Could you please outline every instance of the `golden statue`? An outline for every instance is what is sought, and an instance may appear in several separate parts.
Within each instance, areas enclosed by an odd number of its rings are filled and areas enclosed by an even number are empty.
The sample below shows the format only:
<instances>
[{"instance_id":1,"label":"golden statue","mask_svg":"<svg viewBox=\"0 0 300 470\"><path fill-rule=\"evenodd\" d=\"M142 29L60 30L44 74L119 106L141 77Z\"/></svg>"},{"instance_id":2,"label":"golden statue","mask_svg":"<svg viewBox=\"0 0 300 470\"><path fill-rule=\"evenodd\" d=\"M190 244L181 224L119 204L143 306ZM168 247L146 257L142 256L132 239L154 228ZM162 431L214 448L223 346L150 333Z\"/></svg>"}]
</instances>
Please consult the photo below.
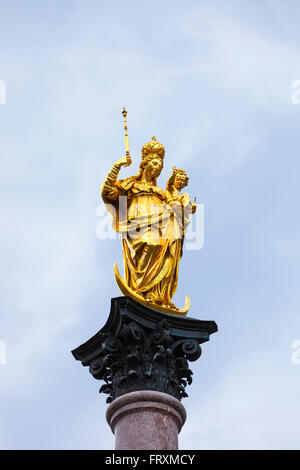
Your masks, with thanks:
<instances>
[{"instance_id":1,"label":"golden statue","mask_svg":"<svg viewBox=\"0 0 300 470\"><path fill-rule=\"evenodd\" d=\"M195 213L196 209L195 203L191 203L190 198L187 193L181 195L181 191L188 183L188 178L185 171L174 168L171 176L168 181L166 191L157 187L157 179L162 171L165 153L164 147L153 136L151 141L145 144L142 149L142 160L140 164L138 174L123 180L118 180L120 169L131 164L127 131L126 111L123 107L123 115L125 122L125 135L126 157L122 158L115 163L106 178L101 188L101 194L107 208L113 216L113 228L121 234L122 242L125 280L120 276L116 263L114 269L116 280L123 294L128 295L137 301L154 309L166 313L185 316L190 306L190 301L187 295L184 309L178 309L171 301L177 287L178 272L186 229L189 223L190 214Z\"/></svg>"}]
</instances>

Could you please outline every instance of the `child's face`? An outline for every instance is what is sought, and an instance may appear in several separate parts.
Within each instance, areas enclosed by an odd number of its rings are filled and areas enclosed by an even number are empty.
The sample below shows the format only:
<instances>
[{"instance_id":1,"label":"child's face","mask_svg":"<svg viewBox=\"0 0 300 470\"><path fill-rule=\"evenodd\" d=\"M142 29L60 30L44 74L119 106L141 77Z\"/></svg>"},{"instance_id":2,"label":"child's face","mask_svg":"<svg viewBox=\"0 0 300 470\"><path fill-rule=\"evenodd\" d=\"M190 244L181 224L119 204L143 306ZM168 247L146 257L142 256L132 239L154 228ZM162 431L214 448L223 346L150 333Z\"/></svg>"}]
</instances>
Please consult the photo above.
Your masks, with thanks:
<instances>
[{"instance_id":1,"label":"child's face","mask_svg":"<svg viewBox=\"0 0 300 470\"><path fill-rule=\"evenodd\" d=\"M179 173L175 175L174 185L177 190L180 190L186 186L187 186L187 179L185 175Z\"/></svg>"}]
</instances>

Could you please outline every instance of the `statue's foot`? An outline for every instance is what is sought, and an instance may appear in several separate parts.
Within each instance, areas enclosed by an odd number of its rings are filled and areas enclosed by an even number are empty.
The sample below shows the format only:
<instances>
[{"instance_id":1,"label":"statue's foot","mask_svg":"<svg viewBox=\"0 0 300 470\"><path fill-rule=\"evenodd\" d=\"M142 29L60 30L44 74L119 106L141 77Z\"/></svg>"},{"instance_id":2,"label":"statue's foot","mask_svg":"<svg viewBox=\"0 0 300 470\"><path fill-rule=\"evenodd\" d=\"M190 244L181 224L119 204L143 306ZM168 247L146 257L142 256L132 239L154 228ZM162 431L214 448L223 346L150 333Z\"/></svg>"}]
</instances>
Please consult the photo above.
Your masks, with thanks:
<instances>
[{"instance_id":1,"label":"statue's foot","mask_svg":"<svg viewBox=\"0 0 300 470\"><path fill-rule=\"evenodd\" d=\"M178 311L179 309L175 304L170 301L168 303L164 304L163 303L163 307L168 308L170 308Z\"/></svg>"},{"instance_id":2,"label":"statue's foot","mask_svg":"<svg viewBox=\"0 0 300 470\"><path fill-rule=\"evenodd\" d=\"M145 297L145 299L146 301L153 304L157 303L157 301L155 297L153 295L149 294Z\"/></svg>"},{"instance_id":3,"label":"statue's foot","mask_svg":"<svg viewBox=\"0 0 300 470\"><path fill-rule=\"evenodd\" d=\"M145 299L146 301L154 305L162 306L163 307L168 309L172 309L178 311L179 311L179 309L174 303L169 300L165 299L157 299L156 296L150 293L145 297Z\"/></svg>"}]
</instances>

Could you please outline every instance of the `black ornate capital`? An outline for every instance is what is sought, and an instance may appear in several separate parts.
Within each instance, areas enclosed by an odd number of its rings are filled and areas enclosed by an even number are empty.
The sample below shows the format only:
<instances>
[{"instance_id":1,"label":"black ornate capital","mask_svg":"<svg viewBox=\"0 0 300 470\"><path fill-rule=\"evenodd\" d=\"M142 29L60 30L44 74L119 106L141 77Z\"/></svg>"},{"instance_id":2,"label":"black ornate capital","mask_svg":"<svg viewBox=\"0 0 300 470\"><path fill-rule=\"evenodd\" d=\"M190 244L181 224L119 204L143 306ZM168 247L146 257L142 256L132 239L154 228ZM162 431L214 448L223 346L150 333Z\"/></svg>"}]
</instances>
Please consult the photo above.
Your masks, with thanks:
<instances>
[{"instance_id":1,"label":"black ornate capital","mask_svg":"<svg viewBox=\"0 0 300 470\"><path fill-rule=\"evenodd\" d=\"M203 321L187 317L183 317L161 313L140 304L129 297L119 297L111 299L111 311L106 324L98 333L72 352L75 359L80 360L83 366L89 366L90 373L98 380L104 380L105 384L101 386L100 391L109 395L106 401L110 403L116 398L128 392L143 390L154 390L170 394L179 400L188 396L184 388L192 383L192 372L189 368L188 361L196 361L201 355L201 344L209 340L209 335L217 331L217 324L213 321Z\"/></svg>"}]
</instances>

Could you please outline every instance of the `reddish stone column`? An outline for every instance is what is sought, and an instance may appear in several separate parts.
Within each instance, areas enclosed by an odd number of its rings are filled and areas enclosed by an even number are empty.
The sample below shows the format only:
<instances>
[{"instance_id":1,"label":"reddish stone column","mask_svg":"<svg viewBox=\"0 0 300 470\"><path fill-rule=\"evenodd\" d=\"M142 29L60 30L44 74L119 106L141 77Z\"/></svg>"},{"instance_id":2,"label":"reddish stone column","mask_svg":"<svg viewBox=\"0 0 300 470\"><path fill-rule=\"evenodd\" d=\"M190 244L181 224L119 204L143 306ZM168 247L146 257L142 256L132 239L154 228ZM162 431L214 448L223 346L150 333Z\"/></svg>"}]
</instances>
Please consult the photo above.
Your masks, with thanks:
<instances>
[{"instance_id":1,"label":"reddish stone column","mask_svg":"<svg viewBox=\"0 0 300 470\"><path fill-rule=\"evenodd\" d=\"M172 396L158 391L137 391L120 396L111 403L107 410L106 418L115 436L116 441L115 450L178 450L178 435L186 419L186 412L181 402Z\"/></svg>"}]
</instances>

